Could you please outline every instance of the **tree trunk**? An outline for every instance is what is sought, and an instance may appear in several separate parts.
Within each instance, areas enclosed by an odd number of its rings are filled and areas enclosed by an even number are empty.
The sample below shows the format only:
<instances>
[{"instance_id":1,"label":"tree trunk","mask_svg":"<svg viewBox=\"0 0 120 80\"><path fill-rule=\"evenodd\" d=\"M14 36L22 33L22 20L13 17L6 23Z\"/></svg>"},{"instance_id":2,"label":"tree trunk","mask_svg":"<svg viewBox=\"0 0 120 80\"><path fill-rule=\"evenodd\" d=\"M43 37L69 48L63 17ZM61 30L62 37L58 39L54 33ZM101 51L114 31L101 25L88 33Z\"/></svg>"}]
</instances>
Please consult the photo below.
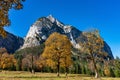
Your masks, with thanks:
<instances>
[{"instance_id":1,"label":"tree trunk","mask_svg":"<svg viewBox=\"0 0 120 80\"><path fill-rule=\"evenodd\" d=\"M59 77L60 76L58 71L57 73L57 77Z\"/></svg>"},{"instance_id":2,"label":"tree trunk","mask_svg":"<svg viewBox=\"0 0 120 80\"><path fill-rule=\"evenodd\" d=\"M34 63L33 58L33 53L32 56L32 60L31 64L32 62L31 73L35 74L34 67L33 61Z\"/></svg>"},{"instance_id":3,"label":"tree trunk","mask_svg":"<svg viewBox=\"0 0 120 80\"><path fill-rule=\"evenodd\" d=\"M99 78L99 75L96 69L95 71L95 78Z\"/></svg>"},{"instance_id":4,"label":"tree trunk","mask_svg":"<svg viewBox=\"0 0 120 80\"><path fill-rule=\"evenodd\" d=\"M94 58L92 59L95 71L95 78L99 78L99 74L98 71Z\"/></svg>"},{"instance_id":5,"label":"tree trunk","mask_svg":"<svg viewBox=\"0 0 120 80\"><path fill-rule=\"evenodd\" d=\"M93 54L91 52L92 61L94 66L95 72L95 78L99 78L99 75L97 67L95 61Z\"/></svg>"},{"instance_id":6,"label":"tree trunk","mask_svg":"<svg viewBox=\"0 0 120 80\"><path fill-rule=\"evenodd\" d=\"M58 62L57 69L57 76L59 77L60 76L59 72L60 66L60 62Z\"/></svg>"},{"instance_id":7,"label":"tree trunk","mask_svg":"<svg viewBox=\"0 0 120 80\"><path fill-rule=\"evenodd\" d=\"M33 68L31 72L34 74L35 74L35 72Z\"/></svg>"},{"instance_id":8,"label":"tree trunk","mask_svg":"<svg viewBox=\"0 0 120 80\"><path fill-rule=\"evenodd\" d=\"M65 72L65 76L67 77L67 72Z\"/></svg>"},{"instance_id":9,"label":"tree trunk","mask_svg":"<svg viewBox=\"0 0 120 80\"><path fill-rule=\"evenodd\" d=\"M68 70L67 66L66 69L65 76L67 77Z\"/></svg>"}]
</instances>

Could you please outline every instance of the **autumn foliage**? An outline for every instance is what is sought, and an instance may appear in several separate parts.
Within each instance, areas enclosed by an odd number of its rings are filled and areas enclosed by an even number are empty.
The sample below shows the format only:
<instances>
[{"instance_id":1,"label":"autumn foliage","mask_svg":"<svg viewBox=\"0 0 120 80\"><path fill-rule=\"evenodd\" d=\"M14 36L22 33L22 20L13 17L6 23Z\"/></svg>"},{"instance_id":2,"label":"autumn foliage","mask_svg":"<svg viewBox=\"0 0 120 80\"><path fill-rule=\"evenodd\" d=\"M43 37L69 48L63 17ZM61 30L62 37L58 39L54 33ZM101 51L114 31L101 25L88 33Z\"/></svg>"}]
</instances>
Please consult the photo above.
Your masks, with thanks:
<instances>
[{"instance_id":1,"label":"autumn foliage","mask_svg":"<svg viewBox=\"0 0 120 80\"><path fill-rule=\"evenodd\" d=\"M57 76L59 76L59 73L65 73L67 77L67 73L82 74L86 74L91 75L96 74L96 78L100 76L119 77L120 77L120 61L119 57L115 59L107 59L110 57L103 57L106 56L104 51L103 48L103 41L100 36L97 30L92 32L85 32L81 34L85 37L84 38L83 42L80 43L81 49L81 51L79 50L78 49L79 53L76 53L74 52L78 50L73 47L71 49L71 45L72 47L70 40L64 35L56 32L50 35L48 39L46 40L45 44L40 44L42 45L27 48L16 51L16 53L14 54L8 54L7 50L4 48L0 48L0 70L5 70L30 71L32 72L33 70L39 72L39 71L43 72L47 72L58 73Z\"/></svg>"},{"instance_id":2,"label":"autumn foliage","mask_svg":"<svg viewBox=\"0 0 120 80\"><path fill-rule=\"evenodd\" d=\"M1 34L4 38L6 36L6 32L5 32L3 27L5 26L9 26L10 24L9 14L9 10L13 8L17 10L21 9L23 7L22 2L26 0L0 0L0 36Z\"/></svg>"},{"instance_id":3,"label":"autumn foliage","mask_svg":"<svg viewBox=\"0 0 120 80\"><path fill-rule=\"evenodd\" d=\"M93 63L95 72L95 78L98 78L99 77L99 73L96 65L96 59L100 57L96 57L99 56L100 56L104 55L104 51L102 50L104 45L104 43L102 39L99 34L99 31L97 30L91 30L93 31L84 32L83 35L85 36L86 40L85 41L80 43L80 44L82 47L82 49L84 53L88 53Z\"/></svg>"},{"instance_id":4,"label":"autumn foliage","mask_svg":"<svg viewBox=\"0 0 120 80\"><path fill-rule=\"evenodd\" d=\"M0 68L4 70L8 69L6 70L12 70L16 65L16 58L15 60L14 55L10 54L8 54L5 48L1 48L0 51L1 52L0 55Z\"/></svg>"},{"instance_id":5,"label":"autumn foliage","mask_svg":"<svg viewBox=\"0 0 120 80\"><path fill-rule=\"evenodd\" d=\"M59 75L59 71L60 67L68 68L72 63L71 56L71 44L68 38L67 37L67 36L61 34L54 32L56 33L51 34L47 40L46 39L45 45L45 49L42 55L42 56L46 61L46 65L50 66L52 68L56 68L58 73L58 77Z\"/></svg>"}]
</instances>

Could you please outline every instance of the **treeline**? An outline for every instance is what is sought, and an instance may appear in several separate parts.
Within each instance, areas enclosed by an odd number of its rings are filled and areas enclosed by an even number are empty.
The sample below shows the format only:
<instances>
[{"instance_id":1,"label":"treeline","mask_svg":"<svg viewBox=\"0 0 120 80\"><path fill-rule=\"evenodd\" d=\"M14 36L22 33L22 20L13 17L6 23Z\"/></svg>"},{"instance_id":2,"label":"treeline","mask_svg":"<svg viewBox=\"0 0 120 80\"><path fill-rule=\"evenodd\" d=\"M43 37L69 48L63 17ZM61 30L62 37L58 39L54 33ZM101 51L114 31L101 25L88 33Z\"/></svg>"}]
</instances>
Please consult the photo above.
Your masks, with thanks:
<instances>
[{"instance_id":1,"label":"treeline","mask_svg":"<svg viewBox=\"0 0 120 80\"><path fill-rule=\"evenodd\" d=\"M18 53L14 55L15 54L9 54L7 53L5 48L1 48L0 51L0 70L4 70L19 71L30 71L31 73L32 69L32 63L31 59L32 55L30 54L23 55L23 53ZM72 64L68 69L68 73L79 74L86 74L94 76L95 72L94 74L94 70L93 63L91 61L87 61L83 59L84 60L79 60L80 58L76 56L72 56L73 63ZM120 59L118 56L117 58L113 60L105 61L104 64L102 63L97 64L98 69L101 76L116 77L120 77ZM37 55L33 55L34 57L34 61L33 63L35 72L45 72L56 73L57 71L57 70L45 65L45 62L42 62L38 56ZM65 69L64 67L60 67L60 73L65 73ZM26 51L26 49L22 50L24 51L20 51L22 52ZM41 46L37 46L38 48L38 50L40 50L39 47ZM43 43L42 48L44 45ZM29 49L28 47L27 49ZM40 55L39 53L38 55ZM32 51L31 52L32 54ZM37 57L39 58L36 58Z\"/></svg>"},{"instance_id":2,"label":"treeline","mask_svg":"<svg viewBox=\"0 0 120 80\"><path fill-rule=\"evenodd\" d=\"M98 71L98 72L100 76L115 77L120 77L120 58L116 57L118 58L111 60L106 60L97 62L96 64ZM95 75L94 68L92 61L86 58L87 59L83 60L85 59L81 60L76 59L78 60L74 61L73 67L74 65L74 69L71 70L74 70L74 73L82 74L86 74L94 76Z\"/></svg>"},{"instance_id":3,"label":"treeline","mask_svg":"<svg viewBox=\"0 0 120 80\"><path fill-rule=\"evenodd\" d=\"M57 73L57 76L60 76L59 72L60 73L65 73L67 77L67 73L82 74L95 75L95 71L94 64L95 66L96 64L96 68L99 74L99 76L119 77L120 77L120 58L118 57L115 59L109 59L104 57L100 55L95 55L94 53L94 57L89 56L92 54L87 54L85 50L84 51L79 51L79 49L77 53L75 53L76 49L73 48L68 38L64 35L62 35L58 33L54 33L49 36L49 37L46 41L46 42L38 46L31 47L23 49L17 51L13 54L8 54L6 49L4 48L0 48L0 70L6 70L23 71L30 71L31 73L40 72L44 72ZM95 61L95 64L93 62L93 57Z\"/></svg>"}]
</instances>

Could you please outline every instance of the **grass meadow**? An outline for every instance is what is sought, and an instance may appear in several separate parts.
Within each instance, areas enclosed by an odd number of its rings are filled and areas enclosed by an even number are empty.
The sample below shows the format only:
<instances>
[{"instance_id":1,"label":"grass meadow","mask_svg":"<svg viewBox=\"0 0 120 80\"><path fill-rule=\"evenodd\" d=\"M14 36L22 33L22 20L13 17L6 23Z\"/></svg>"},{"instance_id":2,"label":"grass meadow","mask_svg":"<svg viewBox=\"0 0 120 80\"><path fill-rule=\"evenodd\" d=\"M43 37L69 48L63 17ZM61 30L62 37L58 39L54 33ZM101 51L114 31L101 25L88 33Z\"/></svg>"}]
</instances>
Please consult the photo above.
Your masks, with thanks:
<instances>
[{"instance_id":1,"label":"grass meadow","mask_svg":"<svg viewBox=\"0 0 120 80\"><path fill-rule=\"evenodd\" d=\"M57 77L55 73L42 73L38 72L34 74L29 73L31 72L16 71L4 71L0 72L0 80L99 80L101 79L93 79L95 78L90 76L79 74L68 74L68 78L67 76L66 78L64 74L60 74L60 77ZM106 77L102 77L101 80L116 80L120 80L120 78L116 78Z\"/></svg>"}]
</instances>

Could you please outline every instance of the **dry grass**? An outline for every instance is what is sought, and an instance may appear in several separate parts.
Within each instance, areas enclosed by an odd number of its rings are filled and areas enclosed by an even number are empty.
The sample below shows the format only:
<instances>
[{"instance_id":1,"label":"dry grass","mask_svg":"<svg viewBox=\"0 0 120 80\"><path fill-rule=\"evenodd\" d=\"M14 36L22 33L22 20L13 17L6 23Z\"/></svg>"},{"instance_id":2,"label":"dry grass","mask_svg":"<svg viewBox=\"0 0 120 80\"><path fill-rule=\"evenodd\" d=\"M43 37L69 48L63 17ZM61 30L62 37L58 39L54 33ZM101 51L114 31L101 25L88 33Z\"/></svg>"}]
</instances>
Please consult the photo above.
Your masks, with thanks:
<instances>
[{"instance_id":1,"label":"dry grass","mask_svg":"<svg viewBox=\"0 0 120 80\"><path fill-rule=\"evenodd\" d=\"M15 71L2 71L4 72L0 72L0 80L100 80L100 79L94 79L93 77L87 77L86 75L74 74L69 74L68 77L64 77L66 76L63 74L60 75L60 77L56 77L56 74L54 73L38 73L32 74L29 72ZM101 79L102 80L120 80L120 78L101 78Z\"/></svg>"}]
</instances>

